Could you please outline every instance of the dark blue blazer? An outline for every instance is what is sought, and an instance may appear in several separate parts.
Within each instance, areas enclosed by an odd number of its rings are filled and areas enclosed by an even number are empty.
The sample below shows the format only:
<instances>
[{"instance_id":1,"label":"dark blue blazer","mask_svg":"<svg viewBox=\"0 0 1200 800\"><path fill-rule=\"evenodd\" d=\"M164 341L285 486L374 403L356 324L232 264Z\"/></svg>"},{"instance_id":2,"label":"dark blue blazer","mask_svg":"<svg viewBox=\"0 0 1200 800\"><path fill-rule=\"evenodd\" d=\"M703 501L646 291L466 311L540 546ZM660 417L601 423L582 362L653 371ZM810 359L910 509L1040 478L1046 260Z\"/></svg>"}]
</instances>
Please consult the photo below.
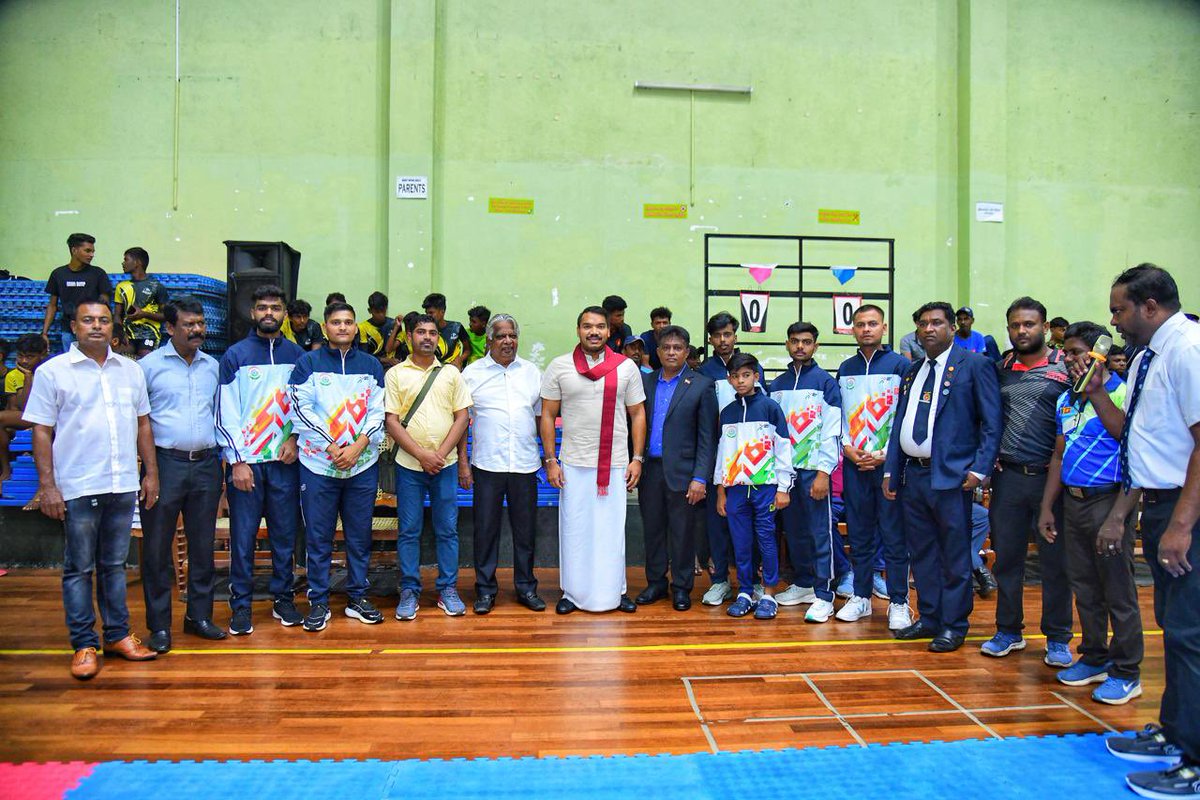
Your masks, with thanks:
<instances>
[{"instance_id":1,"label":"dark blue blazer","mask_svg":"<svg viewBox=\"0 0 1200 800\"><path fill-rule=\"evenodd\" d=\"M932 435L931 485L934 490L947 490L960 487L969 471L990 477L999 449L1002 427L1002 402L996 366L989 358L952 345L941 385L934 387L940 394ZM884 470L890 477L890 487L894 490L900 486L907 459L901 447L901 429L915 379L922 362L916 361L902 379Z\"/></svg>"},{"instance_id":2,"label":"dark blue blazer","mask_svg":"<svg viewBox=\"0 0 1200 800\"><path fill-rule=\"evenodd\" d=\"M681 373L667 409L663 427L663 465L665 481L671 492L685 492L695 476L711 482L716 457L717 403L714 383L711 379L685 366ZM662 369L642 374L646 397L647 433L647 448L654 415L657 386Z\"/></svg>"}]
</instances>

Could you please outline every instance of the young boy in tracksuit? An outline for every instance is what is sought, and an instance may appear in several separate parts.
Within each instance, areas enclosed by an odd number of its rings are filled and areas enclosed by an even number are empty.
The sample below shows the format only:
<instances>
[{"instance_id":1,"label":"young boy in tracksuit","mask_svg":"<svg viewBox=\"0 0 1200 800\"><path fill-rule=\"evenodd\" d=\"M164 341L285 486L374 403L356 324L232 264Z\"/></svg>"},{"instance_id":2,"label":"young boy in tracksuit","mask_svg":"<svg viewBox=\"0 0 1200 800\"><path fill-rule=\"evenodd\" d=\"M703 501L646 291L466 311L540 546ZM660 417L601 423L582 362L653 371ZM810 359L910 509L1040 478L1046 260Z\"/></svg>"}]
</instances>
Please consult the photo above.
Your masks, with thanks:
<instances>
[{"instance_id":1,"label":"young boy in tracksuit","mask_svg":"<svg viewBox=\"0 0 1200 800\"><path fill-rule=\"evenodd\" d=\"M382 623L383 616L366 597L368 568L372 537L372 520L378 482L379 446L384 436L384 370L378 358L353 345L358 330L353 307L337 301L326 307L324 314L328 345L302 354L291 376L293 405L301 474L300 497L306 532L309 612L303 621L305 631L322 631L329 619L329 579L333 540L340 512L343 527L347 559L347 593L349 598L344 614L367 624Z\"/></svg>"},{"instance_id":2,"label":"young boy in tracksuit","mask_svg":"<svg viewBox=\"0 0 1200 800\"><path fill-rule=\"evenodd\" d=\"M835 379L813 361L817 348L818 329L809 322L797 322L788 327L786 345L793 362L770 385L770 397L780 405L788 424L796 477L789 504L782 514L790 554L797 580L776 598L780 605L812 604L804 617L807 622L824 624L834 612L834 546L834 529L829 477L838 464L841 429L841 403L839 387Z\"/></svg>"},{"instance_id":3,"label":"young boy in tracksuit","mask_svg":"<svg viewBox=\"0 0 1200 800\"><path fill-rule=\"evenodd\" d=\"M775 510L788 507L794 474L788 424L779 405L758 388L758 362L751 354L737 353L728 361L728 380L736 392L736 398L719 413L720 429L714 482L717 486L717 512L728 519L737 570L739 594L726 613L739 618L753 611L757 619L772 619L778 609L773 594L779 580L778 553L775 538ZM756 604L749 591L754 584L753 553L756 541L761 554L763 575L763 596Z\"/></svg>"},{"instance_id":4,"label":"young boy in tracksuit","mask_svg":"<svg viewBox=\"0 0 1200 800\"><path fill-rule=\"evenodd\" d=\"M287 627L303 622L294 602L293 556L298 525L299 468L291 435L293 425L289 384L293 367L304 351L279 333L285 314L283 290L266 284L254 290L251 302L252 329L247 337L228 348L220 362L216 418L216 435L228 465L227 494L230 517L230 604L233 612L229 632L237 636L253 633L251 610L254 552L259 526L265 511L272 557L271 592L274 598L272 615Z\"/></svg>"}]
</instances>

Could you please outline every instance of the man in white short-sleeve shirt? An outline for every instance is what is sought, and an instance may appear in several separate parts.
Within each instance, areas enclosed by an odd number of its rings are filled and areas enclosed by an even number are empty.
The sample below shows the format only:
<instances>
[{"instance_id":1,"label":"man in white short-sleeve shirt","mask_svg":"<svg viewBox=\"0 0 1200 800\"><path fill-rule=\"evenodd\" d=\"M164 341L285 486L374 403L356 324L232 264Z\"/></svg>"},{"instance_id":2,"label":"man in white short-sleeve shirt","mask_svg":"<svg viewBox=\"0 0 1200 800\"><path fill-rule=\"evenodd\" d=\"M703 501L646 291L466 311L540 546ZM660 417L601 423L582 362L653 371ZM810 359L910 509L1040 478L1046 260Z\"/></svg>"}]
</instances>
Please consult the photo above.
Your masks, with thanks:
<instances>
[{"instance_id":1,"label":"man in white short-sleeve shirt","mask_svg":"<svg viewBox=\"0 0 1200 800\"><path fill-rule=\"evenodd\" d=\"M625 594L625 532L626 498L619 490L632 491L640 478L646 437L645 394L638 365L605 347L609 334L607 315L602 307L587 307L577 318L578 346L570 353L555 358L548 366L541 385L542 409L540 431L549 483L561 490L559 505L560 577L563 595L555 610L563 615L576 610L635 612L637 607ZM563 422L561 454L555 457L555 419L561 414ZM632 433L633 456L631 461L626 446Z\"/></svg>"},{"instance_id":2,"label":"man in white short-sleeve shirt","mask_svg":"<svg viewBox=\"0 0 1200 800\"><path fill-rule=\"evenodd\" d=\"M81 301L70 324L76 341L67 352L47 361L37 370L22 418L33 426L34 455L39 475L42 513L64 522L65 544L62 584L64 608L74 654L70 672L78 679L89 679L100 671L92 587L94 571L99 574L96 595L104 627L104 653L140 662L157 656L129 633L125 570L134 506L138 498L138 455L147 467L140 487L147 509L158 501L158 477L144 373L135 362L113 353L110 347L113 324L107 304L97 301Z\"/></svg>"}]
</instances>

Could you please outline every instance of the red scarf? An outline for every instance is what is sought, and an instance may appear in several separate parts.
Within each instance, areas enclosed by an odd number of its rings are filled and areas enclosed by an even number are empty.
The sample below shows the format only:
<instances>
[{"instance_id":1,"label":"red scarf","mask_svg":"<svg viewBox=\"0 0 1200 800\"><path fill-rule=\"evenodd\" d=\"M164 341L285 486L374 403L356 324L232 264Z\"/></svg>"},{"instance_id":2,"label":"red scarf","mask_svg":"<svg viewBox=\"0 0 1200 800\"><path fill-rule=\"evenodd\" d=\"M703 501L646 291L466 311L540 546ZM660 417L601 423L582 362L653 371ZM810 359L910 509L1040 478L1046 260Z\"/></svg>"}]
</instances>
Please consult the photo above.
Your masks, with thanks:
<instances>
[{"instance_id":1,"label":"red scarf","mask_svg":"<svg viewBox=\"0 0 1200 800\"><path fill-rule=\"evenodd\" d=\"M598 496L607 496L610 479L618 380L617 368L626 358L605 346L603 359L593 367L589 367L581 346L577 345L573 353L574 366L579 374L593 381L603 379L604 383L597 479Z\"/></svg>"}]
</instances>

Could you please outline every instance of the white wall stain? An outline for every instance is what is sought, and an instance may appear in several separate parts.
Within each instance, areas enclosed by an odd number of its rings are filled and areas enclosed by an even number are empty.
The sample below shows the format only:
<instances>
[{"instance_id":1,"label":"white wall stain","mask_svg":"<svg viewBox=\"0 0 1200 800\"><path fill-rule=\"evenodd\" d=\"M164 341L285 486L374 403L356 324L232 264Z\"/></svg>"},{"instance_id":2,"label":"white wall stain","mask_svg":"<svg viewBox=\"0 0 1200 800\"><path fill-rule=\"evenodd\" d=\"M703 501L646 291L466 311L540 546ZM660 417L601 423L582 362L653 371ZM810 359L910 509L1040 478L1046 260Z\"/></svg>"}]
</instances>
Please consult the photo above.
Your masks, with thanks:
<instances>
[{"instance_id":1,"label":"white wall stain","mask_svg":"<svg viewBox=\"0 0 1200 800\"><path fill-rule=\"evenodd\" d=\"M534 364L540 369L544 368L546 361L546 356L545 354L546 348L543 342L536 342L531 346L527 359Z\"/></svg>"},{"instance_id":2,"label":"white wall stain","mask_svg":"<svg viewBox=\"0 0 1200 800\"><path fill-rule=\"evenodd\" d=\"M55 216L72 215L77 215L81 212L77 210L56 210L54 213ZM168 218L170 215L168 212Z\"/></svg>"},{"instance_id":3,"label":"white wall stain","mask_svg":"<svg viewBox=\"0 0 1200 800\"><path fill-rule=\"evenodd\" d=\"M559 295L557 287L553 287L551 292L552 306L553 307L559 306Z\"/></svg>"}]
</instances>

